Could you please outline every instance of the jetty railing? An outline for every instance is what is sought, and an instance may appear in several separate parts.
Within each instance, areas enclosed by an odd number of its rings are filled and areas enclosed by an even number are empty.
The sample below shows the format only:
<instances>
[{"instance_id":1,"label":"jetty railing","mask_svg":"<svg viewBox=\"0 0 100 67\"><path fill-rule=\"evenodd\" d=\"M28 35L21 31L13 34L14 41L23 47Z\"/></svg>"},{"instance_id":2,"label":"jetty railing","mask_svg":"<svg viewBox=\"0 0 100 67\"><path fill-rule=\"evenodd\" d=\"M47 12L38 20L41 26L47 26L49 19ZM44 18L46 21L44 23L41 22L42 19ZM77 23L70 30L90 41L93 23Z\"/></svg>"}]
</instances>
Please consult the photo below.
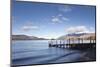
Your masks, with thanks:
<instances>
[{"instance_id":1,"label":"jetty railing","mask_svg":"<svg viewBox=\"0 0 100 67\"><path fill-rule=\"evenodd\" d=\"M88 40L82 39L84 38L71 39L70 38L66 40L50 40L49 43L49 47L53 47L66 48L79 48L77 49L86 48L92 48L96 47L96 40L91 38L91 36Z\"/></svg>"}]
</instances>

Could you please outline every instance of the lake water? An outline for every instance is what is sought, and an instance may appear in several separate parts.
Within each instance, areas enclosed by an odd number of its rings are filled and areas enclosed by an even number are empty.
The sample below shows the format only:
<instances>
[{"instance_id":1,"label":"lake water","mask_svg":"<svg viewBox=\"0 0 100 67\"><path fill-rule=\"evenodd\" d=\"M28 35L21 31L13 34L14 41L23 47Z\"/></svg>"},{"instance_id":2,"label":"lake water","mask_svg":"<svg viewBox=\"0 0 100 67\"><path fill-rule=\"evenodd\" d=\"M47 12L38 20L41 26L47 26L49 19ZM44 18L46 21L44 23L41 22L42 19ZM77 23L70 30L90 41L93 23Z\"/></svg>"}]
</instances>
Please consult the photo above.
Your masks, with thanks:
<instances>
[{"instance_id":1,"label":"lake water","mask_svg":"<svg viewBox=\"0 0 100 67\"><path fill-rule=\"evenodd\" d=\"M15 65L23 65L38 64L43 64L56 63L71 62L75 62L80 61L80 59L84 58L84 56L87 52L88 51L73 50L69 49L65 48L67 49L52 47L48 47L48 40L24 40L18 41L20 40L14 41L16 40L12 41L12 64Z\"/></svg>"}]
</instances>

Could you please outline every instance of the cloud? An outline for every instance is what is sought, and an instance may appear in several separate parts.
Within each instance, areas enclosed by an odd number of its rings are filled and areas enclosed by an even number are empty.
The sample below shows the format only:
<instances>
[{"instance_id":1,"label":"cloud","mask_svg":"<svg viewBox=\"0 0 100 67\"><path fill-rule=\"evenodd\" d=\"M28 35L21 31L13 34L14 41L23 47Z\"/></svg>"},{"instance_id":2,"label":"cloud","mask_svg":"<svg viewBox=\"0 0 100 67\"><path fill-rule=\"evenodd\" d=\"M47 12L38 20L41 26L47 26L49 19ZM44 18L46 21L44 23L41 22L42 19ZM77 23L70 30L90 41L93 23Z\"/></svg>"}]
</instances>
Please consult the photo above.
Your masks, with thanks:
<instances>
[{"instance_id":1,"label":"cloud","mask_svg":"<svg viewBox=\"0 0 100 67\"><path fill-rule=\"evenodd\" d=\"M57 23L61 23L69 20L69 19L61 14L57 14L59 15L54 16L53 15L51 20L53 24Z\"/></svg>"},{"instance_id":2,"label":"cloud","mask_svg":"<svg viewBox=\"0 0 100 67\"><path fill-rule=\"evenodd\" d=\"M88 33L92 32L89 27L88 29L86 26L77 26L73 27L69 27L67 30L67 33Z\"/></svg>"},{"instance_id":3,"label":"cloud","mask_svg":"<svg viewBox=\"0 0 100 67\"><path fill-rule=\"evenodd\" d=\"M62 20L66 21L70 20L68 18L64 17L62 17Z\"/></svg>"},{"instance_id":4,"label":"cloud","mask_svg":"<svg viewBox=\"0 0 100 67\"><path fill-rule=\"evenodd\" d=\"M57 17L55 17L50 20L54 23L61 23L61 20Z\"/></svg>"},{"instance_id":5,"label":"cloud","mask_svg":"<svg viewBox=\"0 0 100 67\"><path fill-rule=\"evenodd\" d=\"M72 11L71 7L70 7L67 5L62 5L61 7L61 4L58 8L59 11L64 12L68 12Z\"/></svg>"},{"instance_id":6,"label":"cloud","mask_svg":"<svg viewBox=\"0 0 100 67\"><path fill-rule=\"evenodd\" d=\"M58 14L59 17L64 16L62 14Z\"/></svg>"},{"instance_id":7,"label":"cloud","mask_svg":"<svg viewBox=\"0 0 100 67\"><path fill-rule=\"evenodd\" d=\"M32 24L32 22L28 22L28 23L22 26L21 29L22 31L26 31L37 30L39 29L39 27Z\"/></svg>"},{"instance_id":8,"label":"cloud","mask_svg":"<svg viewBox=\"0 0 100 67\"><path fill-rule=\"evenodd\" d=\"M36 30L39 28L36 26L23 26L22 29L24 31Z\"/></svg>"}]
</instances>

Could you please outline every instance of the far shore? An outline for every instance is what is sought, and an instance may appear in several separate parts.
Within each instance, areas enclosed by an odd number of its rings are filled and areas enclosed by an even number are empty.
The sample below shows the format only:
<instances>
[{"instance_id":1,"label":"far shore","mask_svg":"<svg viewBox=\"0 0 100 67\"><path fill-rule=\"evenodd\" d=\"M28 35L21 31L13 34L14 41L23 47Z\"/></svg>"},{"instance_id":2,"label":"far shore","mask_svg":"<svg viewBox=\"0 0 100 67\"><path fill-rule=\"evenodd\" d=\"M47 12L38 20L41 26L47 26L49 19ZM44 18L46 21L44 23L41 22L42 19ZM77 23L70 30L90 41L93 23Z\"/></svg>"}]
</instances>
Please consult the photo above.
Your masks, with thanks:
<instances>
[{"instance_id":1,"label":"far shore","mask_svg":"<svg viewBox=\"0 0 100 67\"><path fill-rule=\"evenodd\" d=\"M22 39L18 40L13 39L11 40L15 41L13 40L18 41L22 40L23 41ZM24 39L27 40L35 40L33 39ZM50 40L49 38L48 40Z\"/></svg>"}]
</instances>

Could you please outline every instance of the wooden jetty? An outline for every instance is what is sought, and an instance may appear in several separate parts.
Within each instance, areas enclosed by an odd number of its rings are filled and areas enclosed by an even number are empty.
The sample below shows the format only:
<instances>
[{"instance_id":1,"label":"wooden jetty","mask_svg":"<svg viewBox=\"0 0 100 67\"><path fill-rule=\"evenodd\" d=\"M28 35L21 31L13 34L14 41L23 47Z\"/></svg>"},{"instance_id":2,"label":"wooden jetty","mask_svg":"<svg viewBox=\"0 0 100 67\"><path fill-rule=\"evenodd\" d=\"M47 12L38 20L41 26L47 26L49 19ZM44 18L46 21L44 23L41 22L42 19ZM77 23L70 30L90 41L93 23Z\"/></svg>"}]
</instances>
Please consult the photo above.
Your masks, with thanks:
<instances>
[{"instance_id":1,"label":"wooden jetty","mask_svg":"<svg viewBox=\"0 0 100 67\"><path fill-rule=\"evenodd\" d=\"M91 48L95 48L96 46L96 40L92 40L91 37L89 40L85 40L81 38L76 39L78 40L74 39L76 40L69 39L67 40L53 40L49 41L49 47L54 47L65 48L69 48L80 49Z\"/></svg>"}]
</instances>

